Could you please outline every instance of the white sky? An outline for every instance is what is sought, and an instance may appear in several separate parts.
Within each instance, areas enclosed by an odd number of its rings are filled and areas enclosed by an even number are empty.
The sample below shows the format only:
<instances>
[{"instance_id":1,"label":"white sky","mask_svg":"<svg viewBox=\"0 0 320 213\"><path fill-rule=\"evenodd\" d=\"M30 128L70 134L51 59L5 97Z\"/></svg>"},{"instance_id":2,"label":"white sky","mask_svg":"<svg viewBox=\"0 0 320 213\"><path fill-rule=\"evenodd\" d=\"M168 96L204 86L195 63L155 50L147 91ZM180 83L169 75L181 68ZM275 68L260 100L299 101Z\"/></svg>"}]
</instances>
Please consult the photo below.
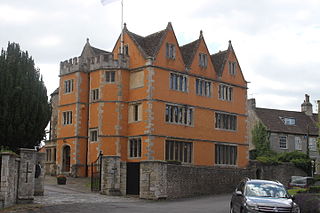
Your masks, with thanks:
<instances>
[{"instance_id":1,"label":"white sky","mask_svg":"<svg viewBox=\"0 0 320 213\"><path fill-rule=\"evenodd\" d=\"M124 0L124 19L130 31L143 36L165 29L167 23L171 21L180 45L191 42L198 38L200 30L203 30L205 40L211 54L227 48L229 39L231 39L244 75L249 84L248 98L256 97L257 107L273 108L299 111L304 98L304 94L309 94L315 112L317 108L315 100L320 99L320 69L320 59L318 51L320 47L320 0L168 0ZM88 37L94 47L111 51L120 33L121 13L120 1L109 0L113 2L103 7L99 0L0 0L0 48L6 48L8 41L19 43L23 51L27 50L34 59L42 74L49 94L53 92L58 86L59 63L72 57L79 56Z\"/></svg>"}]
</instances>

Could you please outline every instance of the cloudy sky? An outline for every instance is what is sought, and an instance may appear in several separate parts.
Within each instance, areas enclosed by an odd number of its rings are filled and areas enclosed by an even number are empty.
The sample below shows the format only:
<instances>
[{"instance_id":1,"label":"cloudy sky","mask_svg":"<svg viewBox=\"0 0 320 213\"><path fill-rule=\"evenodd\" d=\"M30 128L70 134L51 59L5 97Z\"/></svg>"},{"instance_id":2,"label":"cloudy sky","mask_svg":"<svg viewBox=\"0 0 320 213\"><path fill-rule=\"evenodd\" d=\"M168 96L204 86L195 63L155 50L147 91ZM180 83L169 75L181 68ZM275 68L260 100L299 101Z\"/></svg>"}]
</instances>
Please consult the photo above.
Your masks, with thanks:
<instances>
[{"instance_id":1,"label":"cloudy sky","mask_svg":"<svg viewBox=\"0 0 320 213\"><path fill-rule=\"evenodd\" d=\"M311 102L316 110L316 100L320 99L320 59L319 55L320 43L320 0L167 0L124 0L124 19L129 30L137 34L144 36L166 28L167 22L171 21L180 45L188 43L198 38L201 29L204 33L204 37L211 54L227 48L228 40L231 40L246 80L249 81L248 98L256 98L257 106L298 111L306 93L310 95ZM0 0L0 47L6 48L8 41L19 43L23 50L28 50L35 60L36 66L40 68L49 93L53 92L58 86L59 62L79 55L88 37L92 46L111 51L120 33L121 25L121 5L119 0L109 0L111 3L104 6L97 0Z\"/></svg>"}]
</instances>

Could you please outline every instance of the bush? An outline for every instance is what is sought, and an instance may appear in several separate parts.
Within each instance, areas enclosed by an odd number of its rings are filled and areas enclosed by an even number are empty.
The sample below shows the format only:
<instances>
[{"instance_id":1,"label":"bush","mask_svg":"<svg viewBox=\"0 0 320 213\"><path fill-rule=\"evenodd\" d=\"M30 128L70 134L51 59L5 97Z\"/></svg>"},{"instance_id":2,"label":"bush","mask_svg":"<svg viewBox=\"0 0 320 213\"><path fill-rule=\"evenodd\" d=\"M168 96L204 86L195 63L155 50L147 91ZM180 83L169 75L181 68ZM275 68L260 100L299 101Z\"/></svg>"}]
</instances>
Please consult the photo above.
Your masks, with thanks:
<instances>
[{"instance_id":1,"label":"bush","mask_svg":"<svg viewBox=\"0 0 320 213\"><path fill-rule=\"evenodd\" d=\"M308 192L311 193L320 193L320 186L310 186Z\"/></svg>"},{"instance_id":2,"label":"bush","mask_svg":"<svg viewBox=\"0 0 320 213\"><path fill-rule=\"evenodd\" d=\"M294 159L301 159L310 160L310 159L307 154L297 151L292 151L294 152L288 152L279 154L278 159L279 161L284 162L290 162Z\"/></svg>"},{"instance_id":3,"label":"bush","mask_svg":"<svg viewBox=\"0 0 320 213\"><path fill-rule=\"evenodd\" d=\"M311 168L311 160L309 159L292 159L290 162L294 164L296 167L301 169L308 174L310 174Z\"/></svg>"},{"instance_id":4,"label":"bush","mask_svg":"<svg viewBox=\"0 0 320 213\"><path fill-rule=\"evenodd\" d=\"M292 189L288 189L288 193L292 196L297 194L298 193L302 193L307 191L307 189L303 188L294 188Z\"/></svg>"},{"instance_id":5,"label":"bush","mask_svg":"<svg viewBox=\"0 0 320 213\"><path fill-rule=\"evenodd\" d=\"M276 156L260 156L256 158L256 160L264 164L269 165L275 165L279 164L279 162Z\"/></svg>"}]
</instances>

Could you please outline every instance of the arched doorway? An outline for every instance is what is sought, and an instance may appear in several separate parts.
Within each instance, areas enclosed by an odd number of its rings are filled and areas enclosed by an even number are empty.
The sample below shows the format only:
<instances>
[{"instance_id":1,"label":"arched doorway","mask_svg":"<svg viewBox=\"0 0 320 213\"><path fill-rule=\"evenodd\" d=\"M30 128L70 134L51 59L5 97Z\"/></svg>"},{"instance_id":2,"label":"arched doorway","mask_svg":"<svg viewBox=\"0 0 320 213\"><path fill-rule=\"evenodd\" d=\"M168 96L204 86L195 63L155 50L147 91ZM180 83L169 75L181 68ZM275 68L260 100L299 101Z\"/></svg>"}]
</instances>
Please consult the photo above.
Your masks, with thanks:
<instances>
[{"instance_id":1,"label":"arched doorway","mask_svg":"<svg viewBox=\"0 0 320 213\"><path fill-rule=\"evenodd\" d=\"M70 148L69 146L65 146L63 149L62 164L62 172L69 172L70 170Z\"/></svg>"}]
</instances>

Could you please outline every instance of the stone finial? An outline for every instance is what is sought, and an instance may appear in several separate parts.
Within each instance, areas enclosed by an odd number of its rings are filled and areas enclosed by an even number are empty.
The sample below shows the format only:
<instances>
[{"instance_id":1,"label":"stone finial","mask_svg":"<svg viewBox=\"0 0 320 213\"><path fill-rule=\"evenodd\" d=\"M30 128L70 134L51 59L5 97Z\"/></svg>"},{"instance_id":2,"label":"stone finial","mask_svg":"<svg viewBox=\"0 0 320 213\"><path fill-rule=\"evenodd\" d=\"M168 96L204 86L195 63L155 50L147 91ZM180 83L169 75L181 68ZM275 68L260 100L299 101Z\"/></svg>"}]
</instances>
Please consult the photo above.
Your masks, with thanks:
<instances>
[{"instance_id":1,"label":"stone finial","mask_svg":"<svg viewBox=\"0 0 320 213\"><path fill-rule=\"evenodd\" d=\"M172 23L170 22L169 21L166 29L169 30L173 30Z\"/></svg>"},{"instance_id":2,"label":"stone finial","mask_svg":"<svg viewBox=\"0 0 320 213\"><path fill-rule=\"evenodd\" d=\"M87 37L86 42L89 43L89 38L88 39Z\"/></svg>"},{"instance_id":3,"label":"stone finial","mask_svg":"<svg viewBox=\"0 0 320 213\"><path fill-rule=\"evenodd\" d=\"M203 38L203 32L204 31L200 30L200 34L199 38Z\"/></svg>"},{"instance_id":4,"label":"stone finial","mask_svg":"<svg viewBox=\"0 0 320 213\"><path fill-rule=\"evenodd\" d=\"M123 26L123 30L127 30L127 26L126 21Z\"/></svg>"}]
</instances>

